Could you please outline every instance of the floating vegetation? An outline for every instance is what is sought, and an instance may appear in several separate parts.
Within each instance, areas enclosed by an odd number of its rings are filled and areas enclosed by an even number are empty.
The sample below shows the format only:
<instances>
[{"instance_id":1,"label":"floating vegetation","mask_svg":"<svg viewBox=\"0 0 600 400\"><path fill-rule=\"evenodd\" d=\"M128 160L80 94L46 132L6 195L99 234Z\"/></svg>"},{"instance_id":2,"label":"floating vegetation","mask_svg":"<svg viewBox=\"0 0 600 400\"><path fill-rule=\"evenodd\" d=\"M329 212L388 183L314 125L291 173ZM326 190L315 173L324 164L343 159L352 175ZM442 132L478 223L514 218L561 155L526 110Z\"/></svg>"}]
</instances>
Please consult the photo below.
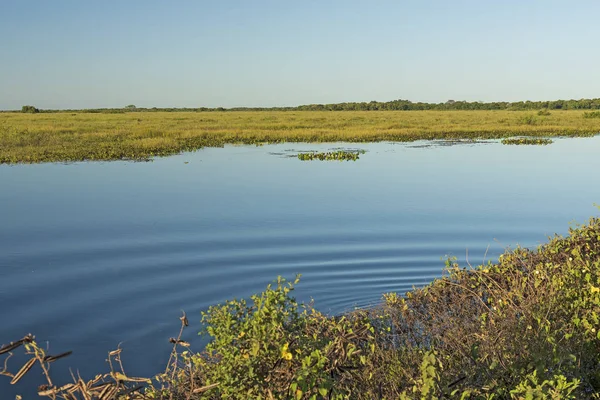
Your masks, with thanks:
<instances>
[{"instance_id":1,"label":"floating vegetation","mask_svg":"<svg viewBox=\"0 0 600 400\"><path fill-rule=\"evenodd\" d=\"M554 142L550 139L546 138L509 138L505 139L502 139L501 143L505 145L548 145Z\"/></svg>"},{"instance_id":2,"label":"floating vegetation","mask_svg":"<svg viewBox=\"0 0 600 400\"><path fill-rule=\"evenodd\" d=\"M299 153L297 156L299 160L306 161L318 160L323 161L355 161L359 159L359 155L365 153L365 150L357 150L353 151L341 150L336 151L326 152L311 152Z\"/></svg>"}]
</instances>

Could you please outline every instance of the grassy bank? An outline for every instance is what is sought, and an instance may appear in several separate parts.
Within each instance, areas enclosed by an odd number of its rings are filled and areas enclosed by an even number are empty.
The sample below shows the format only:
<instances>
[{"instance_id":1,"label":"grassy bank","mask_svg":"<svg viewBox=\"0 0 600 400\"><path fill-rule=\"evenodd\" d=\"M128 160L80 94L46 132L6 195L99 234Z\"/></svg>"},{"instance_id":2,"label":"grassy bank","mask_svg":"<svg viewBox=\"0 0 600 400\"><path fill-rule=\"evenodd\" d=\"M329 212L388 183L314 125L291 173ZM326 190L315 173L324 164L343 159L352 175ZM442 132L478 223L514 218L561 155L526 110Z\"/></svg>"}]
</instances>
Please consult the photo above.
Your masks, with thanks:
<instances>
[{"instance_id":1,"label":"grassy bank","mask_svg":"<svg viewBox=\"0 0 600 400\"><path fill-rule=\"evenodd\" d=\"M357 111L337 112L315 111L241 112L133 112L114 114L88 113L0 113L0 163L37 163L41 162L126 159L143 160L156 156L164 156L211 146L217 147L226 144L250 144L288 142L353 142L408 141L427 139L503 138L514 136L588 136L600 133L600 118L584 118L585 111L555 111L540 113L529 111Z\"/></svg>"},{"instance_id":2,"label":"grassy bank","mask_svg":"<svg viewBox=\"0 0 600 400\"><path fill-rule=\"evenodd\" d=\"M445 398L468 399L600 399L600 219L591 219L588 224L570 230L570 236L551 238L548 243L535 250L517 248L502 255L498 262L464 269L451 260L447 260L447 274L424 288L402 294L386 293L379 307L329 318L308 305L298 304L292 296L295 283L281 279L247 301L235 300L211 307L201 317L211 341L202 353L190 353L182 334L189 320L183 315L179 337L169 339L174 348L165 372L151 379L126 377L120 366L120 350L109 353L111 371L88 382L82 380L60 387L50 381L40 389L49 397L78 392L84 398L97 398L101 392L121 394L121 398L172 399L348 399L432 399ZM30 337L25 337L19 342L0 348L0 354L16 350L21 344L27 346L31 359L18 373L7 373L15 383L36 364L46 367L63 355L47 356Z\"/></svg>"}]
</instances>

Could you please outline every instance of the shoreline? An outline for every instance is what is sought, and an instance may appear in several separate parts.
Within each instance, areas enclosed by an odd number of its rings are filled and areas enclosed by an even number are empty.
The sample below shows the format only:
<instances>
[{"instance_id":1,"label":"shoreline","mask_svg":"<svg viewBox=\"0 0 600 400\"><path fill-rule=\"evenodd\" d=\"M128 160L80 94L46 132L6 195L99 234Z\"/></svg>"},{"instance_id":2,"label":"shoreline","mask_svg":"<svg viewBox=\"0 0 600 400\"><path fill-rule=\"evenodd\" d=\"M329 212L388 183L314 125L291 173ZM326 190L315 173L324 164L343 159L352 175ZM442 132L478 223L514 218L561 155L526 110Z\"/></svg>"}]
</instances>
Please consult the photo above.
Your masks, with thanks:
<instances>
[{"instance_id":1,"label":"shoreline","mask_svg":"<svg viewBox=\"0 0 600 400\"><path fill-rule=\"evenodd\" d=\"M466 269L450 258L446 260L446 274L422 288L414 289L404 294L384 293L380 305L329 318L309 305L297 303L292 293L299 279L288 281L280 277L264 291L245 300L232 300L211 307L202 313L203 333L212 339L201 353L189 352L190 343L181 339L189 321L185 313L181 316L179 335L169 339L173 349L165 371L151 378L127 376L120 366L120 348L110 353L110 371L87 382L82 380L62 386L53 386L48 372L44 373L50 383L38 389L47 397L69 392L91 397L103 390L132 394L124 398L171 398L175 399L206 398L285 398L308 399L334 396L338 398L487 398L491 395L514 398L532 394L557 398L591 398L600 390L599 371L600 337L598 316L600 312L600 218L591 218L586 225L570 228L567 236L554 235L536 249L519 248L505 251L497 261ZM11 363L8 376L16 383L36 363L46 366L71 352L49 356L29 335L0 348L0 354L16 351L23 345L32 358L18 373Z\"/></svg>"}]
</instances>

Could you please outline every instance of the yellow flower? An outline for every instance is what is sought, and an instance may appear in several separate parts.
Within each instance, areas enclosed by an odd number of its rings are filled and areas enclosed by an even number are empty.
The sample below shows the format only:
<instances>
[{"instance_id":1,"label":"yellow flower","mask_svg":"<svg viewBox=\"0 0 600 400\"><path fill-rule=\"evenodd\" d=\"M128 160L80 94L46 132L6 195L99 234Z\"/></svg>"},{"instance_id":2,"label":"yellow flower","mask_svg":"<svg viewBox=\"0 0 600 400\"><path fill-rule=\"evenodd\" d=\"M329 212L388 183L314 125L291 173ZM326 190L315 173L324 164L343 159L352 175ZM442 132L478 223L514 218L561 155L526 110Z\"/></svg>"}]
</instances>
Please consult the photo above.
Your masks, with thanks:
<instances>
[{"instance_id":1,"label":"yellow flower","mask_svg":"<svg viewBox=\"0 0 600 400\"><path fill-rule=\"evenodd\" d=\"M283 345L281 352L281 357L286 360L291 360L292 358L293 357L291 352L289 350L288 352L289 344L287 343Z\"/></svg>"}]
</instances>

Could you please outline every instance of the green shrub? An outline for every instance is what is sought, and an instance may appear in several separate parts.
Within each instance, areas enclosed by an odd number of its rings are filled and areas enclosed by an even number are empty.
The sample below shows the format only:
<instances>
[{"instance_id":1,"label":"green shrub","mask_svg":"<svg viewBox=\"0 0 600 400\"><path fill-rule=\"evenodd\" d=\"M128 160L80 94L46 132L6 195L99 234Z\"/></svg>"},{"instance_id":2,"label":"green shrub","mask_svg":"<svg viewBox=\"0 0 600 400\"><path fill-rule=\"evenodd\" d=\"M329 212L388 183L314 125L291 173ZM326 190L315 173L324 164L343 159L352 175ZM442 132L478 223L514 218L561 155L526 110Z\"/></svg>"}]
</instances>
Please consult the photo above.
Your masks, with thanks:
<instances>
[{"instance_id":1,"label":"green shrub","mask_svg":"<svg viewBox=\"0 0 600 400\"><path fill-rule=\"evenodd\" d=\"M366 344L372 340L372 330L368 320L363 316L356 314L329 319L312 308L304 306L300 307L290 294L299 278L292 283L279 278L273 288L270 284L263 293L251 297L251 305L244 300L233 300L217 306L212 306L201 316L207 330L201 332L212 338L203 355L194 355L191 359L204 385L219 384L212 391L211 398L245 399L250 398L289 398L304 399L331 396L330 398L346 398L351 394L348 385L341 382L352 381L353 370L358 370L367 359L363 356L370 351Z\"/></svg>"},{"instance_id":2,"label":"green shrub","mask_svg":"<svg viewBox=\"0 0 600 400\"><path fill-rule=\"evenodd\" d=\"M39 109L36 108L36 107L29 105L24 105L21 110L22 113L39 113Z\"/></svg>"},{"instance_id":3,"label":"green shrub","mask_svg":"<svg viewBox=\"0 0 600 400\"><path fill-rule=\"evenodd\" d=\"M537 114L539 116L550 116L551 114L551 112L549 110L545 109L543 110L539 110Z\"/></svg>"},{"instance_id":4,"label":"green shrub","mask_svg":"<svg viewBox=\"0 0 600 400\"><path fill-rule=\"evenodd\" d=\"M579 386L581 380L574 378L570 381L563 375L555 375L551 379L540 382L537 376L537 371L528 375L518 384L516 388L510 391L511 397L521 399L521 398L530 399L554 399L561 400L576 399L575 392Z\"/></svg>"},{"instance_id":5,"label":"green shrub","mask_svg":"<svg viewBox=\"0 0 600 400\"><path fill-rule=\"evenodd\" d=\"M538 124L538 120L536 116L534 115L527 115L520 118L519 121L520 124L530 125L534 125Z\"/></svg>"}]
</instances>

